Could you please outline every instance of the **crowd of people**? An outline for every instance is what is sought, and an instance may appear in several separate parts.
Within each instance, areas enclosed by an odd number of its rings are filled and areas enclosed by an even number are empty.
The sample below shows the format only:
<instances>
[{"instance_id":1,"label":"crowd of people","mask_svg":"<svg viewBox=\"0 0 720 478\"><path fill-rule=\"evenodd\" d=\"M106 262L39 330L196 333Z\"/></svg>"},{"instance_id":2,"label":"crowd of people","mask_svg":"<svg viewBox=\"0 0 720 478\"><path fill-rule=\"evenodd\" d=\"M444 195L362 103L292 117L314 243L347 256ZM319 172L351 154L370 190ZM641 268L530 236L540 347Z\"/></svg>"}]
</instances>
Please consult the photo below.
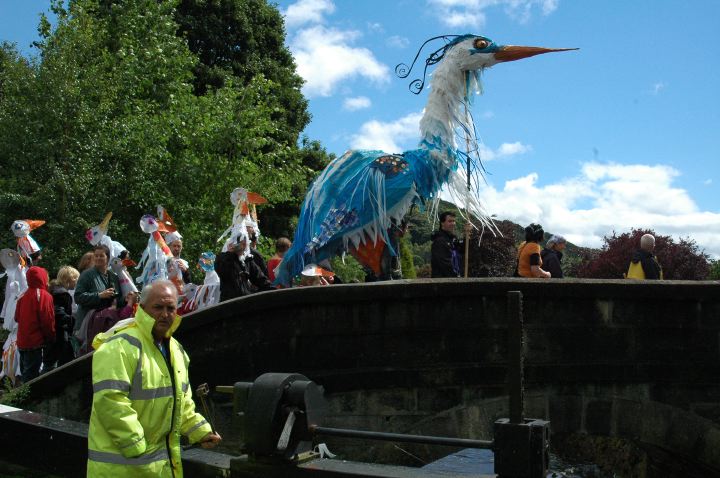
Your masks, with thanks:
<instances>
[{"instance_id":1,"label":"crowd of people","mask_svg":"<svg viewBox=\"0 0 720 478\"><path fill-rule=\"evenodd\" d=\"M541 225L533 223L525 227L525 240L518 246L516 267L513 275L517 277L547 279L564 277L562 266L563 252L567 245L567 240L561 235L552 235L545 243L545 248L541 245L544 240L545 233ZM432 234L431 257L431 278L451 278L463 277L465 270L463 265L464 253L464 240L455 236L456 218L454 213L446 211L439 214L439 229ZM629 279L654 280L663 279L662 268L654 254L655 238L650 234L646 234L641 237L640 246L634 253L625 277ZM468 235L472 227L468 222L463 230Z\"/></svg>"},{"instance_id":2,"label":"crowd of people","mask_svg":"<svg viewBox=\"0 0 720 478\"><path fill-rule=\"evenodd\" d=\"M39 247L28 234L22 237L13 261L8 259L3 264L9 272L2 314L5 328L12 331L14 321L18 324L14 350L6 342L3 355L3 374L15 381L16 377L27 381L92 350L92 339L117 323L136 314L139 300L138 290L125 268L133 263L123 246L106 236L106 224L93 232L93 248L81 257L76 267L62 266L53 280L49 280L47 271L40 266L42 255ZM151 238L149 247L167 248L166 264L160 268L157 264L149 268L166 270L143 285L148 285L155 281L168 279L175 285L178 296L178 311L182 314L207 306L260 291L272 290L276 270L291 245L289 238L281 237L276 241L275 254L267 261L257 249L258 231L257 222L245 218L235 225L221 252L215 257L212 252L203 253L200 263L206 275L202 285L193 285L190 264L182 257L183 239L175 226ZM518 248L515 276L542 279L563 277L562 260L567 241L563 236L553 235L541 246L546 234L540 224L531 224L525 228L525 240ZM431 256L432 278L463 277L464 241L455 235L456 217L451 211L439 214L439 228L432 236ZM654 237L648 234L643 236L639 248L633 257L626 277L638 279L662 279L662 268L653 254ZM327 262L320 265L308 263L299 277L298 286L325 285L341 282ZM3 250L4 256L13 256L13 251ZM472 227L466 223L465 233ZM146 251L143 256L153 256Z\"/></svg>"},{"instance_id":3,"label":"crowd of people","mask_svg":"<svg viewBox=\"0 0 720 478\"><path fill-rule=\"evenodd\" d=\"M7 280L2 312L3 326L10 331L3 349L3 374L12 386L28 382L84 353L95 350L92 360L93 397L88 437L88 476L182 476L181 451L181 436L205 448L215 447L222 439L203 416L195 411L188 371L189 358L173 335L181 323L177 308L183 301L181 294L190 279L188 262L180 257L183 237L175 230L153 236L140 262L152 260L154 247L165 248L164 264L147 264L140 278L154 277L152 281L141 280L141 294L125 269L130 263L128 251L93 228L86 234L94 248L80 259L78 267L62 266L52 282L43 266L40 247L29 235L29 227L19 238L17 250L2 249L0 256ZM140 224L153 224L148 218Z\"/></svg>"},{"instance_id":4,"label":"crowd of people","mask_svg":"<svg viewBox=\"0 0 720 478\"><path fill-rule=\"evenodd\" d=\"M81 257L76 268L68 265L60 268L55 278L50 281L47 271L40 266L43 255L27 229L16 251L3 249L3 266L9 272L2 314L4 327L10 331L17 324L16 337L8 337L3 352L3 374L18 382L30 380L92 350L92 338L137 313L139 293L125 267L134 263L122 245L108 238L106 220L105 225L87 232L93 248ZM292 243L284 236L275 242L275 254L267 261L257 249L258 231L257 222L244 218L235 226L217 257L211 252L204 253L199 262L206 275L202 285L193 285L190 264L182 257L183 238L174 226L151 238L148 248L166 248L164 272L142 285L146 286L157 280L168 280L175 285L178 298L177 309L182 314L223 301L274 288L275 272ZM515 277L547 279L563 277L562 260L567 241L560 235L551 236L542 248L545 232L540 224L531 224L525 228L525 241L518 247ZM432 236L431 259L432 277L462 277L464 273L463 260L464 242L455 235L456 216L449 211L439 215L439 228ZM632 259L626 277L638 279L662 279L662 269L653 253L654 237L646 233ZM308 263L299 276L298 286L326 285L341 282L327 262L320 265ZM472 227L466 223L465 233ZM146 250L143 257L152 255Z\"/></svg>"},{"instance_id":5,"label":"crowd of people","mask_svg":"<svg viewBox=\"0 0 720 478\"><path fill-rule=\"evenodd\" d=\"M125 247L106 236L109 217L86 234L93 248L81 257L76 268L68 265L61 267L52 281L43 267L40 247L29 235L31 221L12 231L20 231L17 250L2 249L0 259L8 277L2 310L3 326L11 332L3 348L3 375L17 386L95 349L92 366L93 400L89 431L88 476L136 476L139 471L155 476L181 473L180 436L209 449L222 439L195 409L189 385L188 357L172 335L181 323L181 313L261 291L272 290L275 274L292 242L283 236L276 241L275 254L267 261L257 249L258 223L245 217L234 223L219 255L203 252L198 264L206 274L201 287L192 283L190 264L182 257L183 239L172 220L163 209L156 218L144 215L140 226L151 236L140 263L144 271L134 282L126 268L133 264ZM545 233L541 225L531 224L525 228L525 240L518 248L515 276L529 278L563 278L562 259L567 240L558 234L550 237L542 248ZM439 228L432 236L432 277L462 277L464 241L455 236L456 216L449 211L439 215ZM630 263L627 277L637 279L663 279L662 268L653 254L655 238L646 233ZM318 286L341 282L327 263L305 265L297 286ZM407 230L404 224L393 237L399 236ZM388 270L400 269L392 263ZM134 283L142 285L141 293ZM42 221L33 221L36 228Z\"/></svg>"},{"instance_id":6,"label":"crowd of people","mask_svg":"<svg viewBox=\"0 0 720 478\"><path fill-rule=\"evenodd\" d=\"M15 382L30 380L92 350L93 338L123 320L136 315L140 295L126 267L134 264L124 247L106 235L109 216L86 234L94 248L80 258L77 267L62 266L53 280L49 280L47 271L40 266L42 255L40 248L29 234L33 227L13 227L13 231L20 231L17 251L3 250L3 263L8 275L2 315L5 329L12 330L17 323L16 337L9 337L3 351L3 374ZM203 253L199 263L206 276L202 285L193 285L190 264L182 257L183 239L167 212L162 210L143 258L145 269L137 280L146 286L158 280L168 280L175 285L178 298L177 308L180 314L256 292L274 289L275 272L291 246L289 238L281 237L275 243L275 254L267 261L257 249L258 229L256 221L244 216L235 221L221 252L216 256L211 252ZM515 276L527 278L563 278L562 260L567 241L563 236L553 235L542 245L545 235L542 225L531 224L525 228L525 241L518 246ZM431 258L432 278L463 277L464 241L455 235L456 217L451 211L439 214L439 229L432 234ZM633 256L626 277L638 279L663 279L662 269L653 253L655 238L648 234L641 238L640 247ZM298 286L327 285L341 282L327 262L319 264L307 264L299 277ZM159 254L161 264L151 264L152 248L166 251ZM25 221L39 227L43 221ZM471 225L466 223L465 232L469 233ZM154 222L144 217L147 225Z\"/></svg>"},{"instance_id":7,"label":"crowd of people","mask_svg":"<svg viewBox=\"0 0 720 478\"><path fill-rule=\"evenodd\" d=\"M235 204L242 213L234 217L229 236L217 256L211 251L202 253L197 265L206 274L199 284L193 283L190 263L182 257L184 243L175 223L163 208L159 207L157 217L146 215L140 221L142 230L151 236L138 266L124 246L107 235L111 213L107 214L102 223L89 229L85 235L92 249L81 256L76 267L64 265L50 281L48 271L42 267L42 250L29 233L42 225L43 221L15 221L28 227L12 227L18 239L17 250L3 249L1 255L7 278L0 318L9 335L4 345L1 377L7 377L15 386L28 381L93 350L93 339L124 320L137 316L140 298L138 287L146 287L158 281L168 281L174 285L177 298L177 310L180 315L253 293L276 289L273 283L275 271L292 243L287 237L277 239L275 254L267 261L257 249L259 230L256 219L241 209L244 192L235 190ZM328 261L324 268L309 263L299 276L296 284L300 286L332 284L336 281ZM143 271L134 280L127 267L136 266Z\"/></svg>"}]
</instances>

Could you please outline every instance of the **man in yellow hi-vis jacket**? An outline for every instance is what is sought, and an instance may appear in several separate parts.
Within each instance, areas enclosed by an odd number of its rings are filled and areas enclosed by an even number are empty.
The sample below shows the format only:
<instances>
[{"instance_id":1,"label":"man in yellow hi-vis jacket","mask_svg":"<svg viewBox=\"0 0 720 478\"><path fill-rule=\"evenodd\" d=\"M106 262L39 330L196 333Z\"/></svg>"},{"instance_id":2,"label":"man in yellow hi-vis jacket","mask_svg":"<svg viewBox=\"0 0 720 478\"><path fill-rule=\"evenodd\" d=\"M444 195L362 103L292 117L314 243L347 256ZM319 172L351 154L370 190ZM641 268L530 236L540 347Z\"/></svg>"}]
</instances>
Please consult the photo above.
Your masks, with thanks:
<instances>
[{"instance_id":1,"label":"man in yellow hi-vis jacket","mask_svg":"<svg viewBox=\"0 0 720 478\"><path fill-rule=\"evenodd\" d=\"M92 366L93 402L89 428L88 477L182 477L180 435L187 436L190 443L200 442L203 447L210 448L220 442L221 438L200 414L196 413L188 377L188 357L179 343L171 336L180 324L180 317L176 315L177 294L175 286L170 281L158 281L144 290L135 317L120 323L109 331L96 336L92 346L96 349Z\"/></svg>"}]
</instances>

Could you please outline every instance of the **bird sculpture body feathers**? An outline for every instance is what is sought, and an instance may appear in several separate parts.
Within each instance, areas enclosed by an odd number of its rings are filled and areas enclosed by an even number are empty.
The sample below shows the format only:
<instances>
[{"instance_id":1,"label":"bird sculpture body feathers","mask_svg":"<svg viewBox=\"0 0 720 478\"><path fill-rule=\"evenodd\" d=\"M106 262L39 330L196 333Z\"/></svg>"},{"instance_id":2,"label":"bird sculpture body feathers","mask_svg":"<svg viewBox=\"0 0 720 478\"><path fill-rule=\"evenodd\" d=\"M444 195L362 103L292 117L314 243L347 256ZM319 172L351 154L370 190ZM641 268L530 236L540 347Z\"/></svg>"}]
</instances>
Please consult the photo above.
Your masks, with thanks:
<instances>
[{"instance_id":1,"label":"bird sculpture body feathers","mask_svg":"<svg viewBox=\"0 0 720 478\"><path fill-rule=\"evenodd\" d=\"M481 221L481 226L493 227L492 222L478 199L468 186L468 178L479 171L478 143L470 111L471 98L481 90L480 75L483 70L498 63L566 49L552 49L516 46L500 46L484 36L464 35L436 37L425 42L416 56L415 61L427 42L443 38L448 42L425 59L425 73L430 65L438 64L433 74L431 89L420 125L421 140L417 149L395 154L369 150L351 150L331 162L310 186L303 203L292 247L285 255L276 273L276 284L287 285L308 263L318 263L349 250L363 265L382 275L380 258L386 249L393 256L398 254L389 235L391 228L398 225L414 204L428 209L433 216L436 211L441 190L446 191L457 204L466 204L468 213ZM412 81L410 88L416 94L423 90L425 79ZM399 77L407 77L415 62L409 67L400 64L396 70ZM461 151L456 144L457 134L465 138L470 151ZM464 164L472 165L466 171Z\"/></svg>"}]
</instances>

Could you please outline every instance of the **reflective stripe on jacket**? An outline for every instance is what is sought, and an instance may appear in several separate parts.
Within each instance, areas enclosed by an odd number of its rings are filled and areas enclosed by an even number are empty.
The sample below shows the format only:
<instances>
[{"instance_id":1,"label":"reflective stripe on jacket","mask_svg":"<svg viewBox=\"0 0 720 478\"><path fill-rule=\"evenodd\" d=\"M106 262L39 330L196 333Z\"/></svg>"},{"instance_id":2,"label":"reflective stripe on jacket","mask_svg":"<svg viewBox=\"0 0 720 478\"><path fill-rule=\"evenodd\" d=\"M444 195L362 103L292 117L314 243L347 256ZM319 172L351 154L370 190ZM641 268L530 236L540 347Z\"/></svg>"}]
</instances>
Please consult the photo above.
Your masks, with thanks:
<instances>
[{"instance_id":1,"label":"reflective stripe on jacket","mask_svg":"<svg viewBox=\"0 0 720 478\"><path fill-rule=\"evenodd\" d=\"M88 439L88 477L182 477L180 450L180 435L186 435L192 444L211 432L210 426L200 414L196 413L188 378L188 358L181 346L171 335L178 328L181 318L177 317L168 333L171 370L154 341L151 332L155 320L139 307L133 322L98 335L93 344L96 349L92 364L93 400Z\"/></svg>"}]
</instances>

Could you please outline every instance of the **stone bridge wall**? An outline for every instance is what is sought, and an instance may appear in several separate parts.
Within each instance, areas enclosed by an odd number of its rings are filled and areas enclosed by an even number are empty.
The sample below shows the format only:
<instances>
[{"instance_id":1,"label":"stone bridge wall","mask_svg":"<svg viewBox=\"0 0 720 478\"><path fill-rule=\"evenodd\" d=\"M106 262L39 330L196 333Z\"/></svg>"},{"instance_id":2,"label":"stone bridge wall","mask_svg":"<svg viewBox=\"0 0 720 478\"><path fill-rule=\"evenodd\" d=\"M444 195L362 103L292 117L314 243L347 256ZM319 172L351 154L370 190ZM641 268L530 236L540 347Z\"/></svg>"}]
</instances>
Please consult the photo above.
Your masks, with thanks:
<instances>
[{"instance_id":1,"label":"stone bridge wall","mask_svg":"<svg viewBox=\"0 0 720 478\"><path fill-rule=\"evenodd\" d=\"M704 449L720 425L720 282L652 282L581 280L531 280L509 279L425 280L293 289L257 294L185 317L177 336L191 357L192 383L208 382L211 386L252 379L264 372L300 372L324 386L331 400L331 422L361 428L408 431L446 411L465 409L505 395L507 356L506 291L519 290L523 292L526 345L525 384L528 394L544 398L527 402L528 413L552 419L554 430L623 435L627 423L636 423L625 435L674 436L683 430L643 431L643 410L654 416L688 417L712 432L691 434L689 448ZM70 418L86 416L89 405L88 384L74 386L72 396L62 395L64 384L88 377L90 361L84 360L48 375L33 387L34 408ZM503 411L489 408L481 428Z\"/></svg>"}]
</instances>

